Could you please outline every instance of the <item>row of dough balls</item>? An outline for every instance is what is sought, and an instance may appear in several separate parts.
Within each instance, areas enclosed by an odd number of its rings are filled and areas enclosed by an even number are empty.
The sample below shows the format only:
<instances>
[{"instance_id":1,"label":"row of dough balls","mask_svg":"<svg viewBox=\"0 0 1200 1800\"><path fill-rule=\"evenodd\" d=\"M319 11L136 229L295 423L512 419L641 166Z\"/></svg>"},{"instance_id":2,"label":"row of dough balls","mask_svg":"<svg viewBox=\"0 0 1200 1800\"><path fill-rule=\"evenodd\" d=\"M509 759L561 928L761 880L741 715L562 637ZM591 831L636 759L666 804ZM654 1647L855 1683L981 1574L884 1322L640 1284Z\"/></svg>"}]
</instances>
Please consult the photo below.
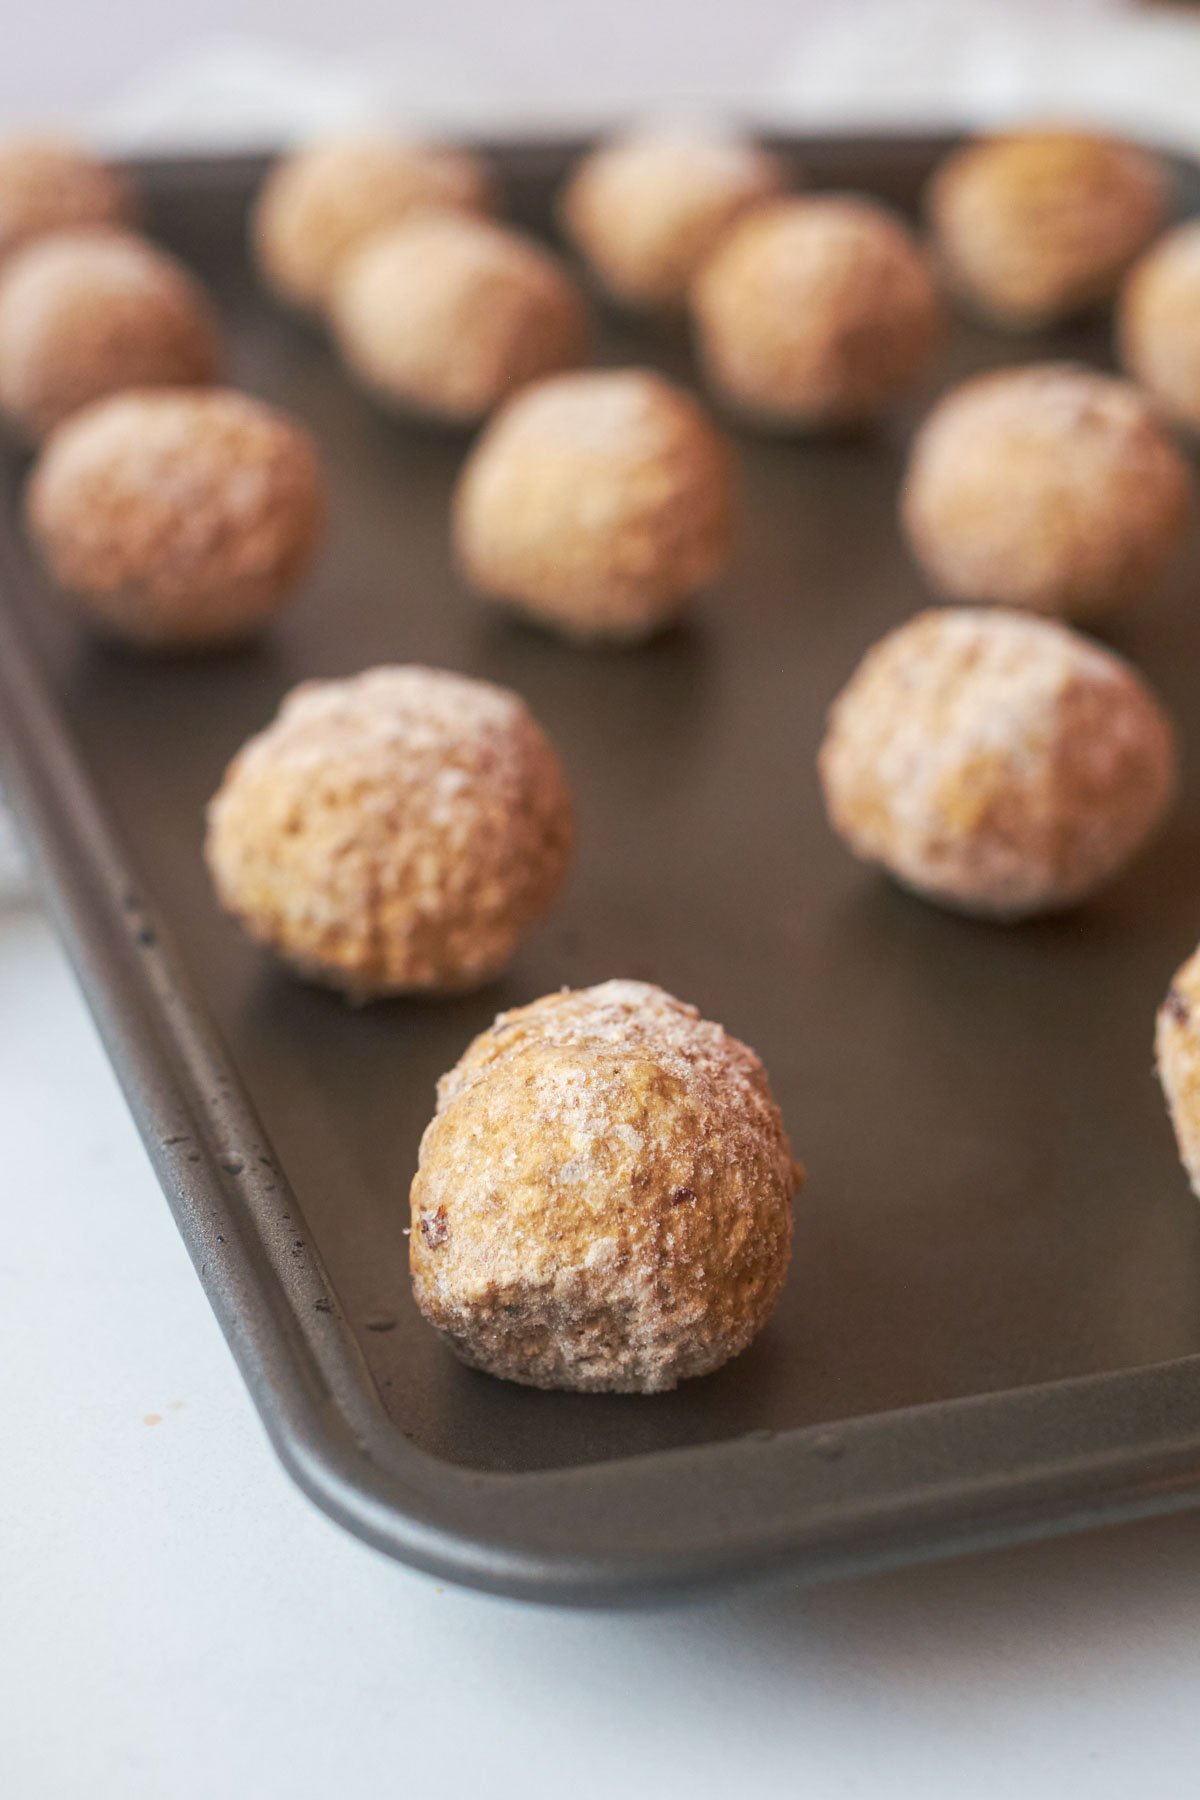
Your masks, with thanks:
<instances>
[{"instance_id":1,"label":"row of dough balls","mask_svg":"<svg viewBox=\"0 0 1200 1800\"><path fill-rule=\"evenodd\" d=\"M455 1352L474 1367L537 1386L652 1392L715 1368L749 1343L775 1306L790 1256L792 1200L801 1178L761 1063L748 1048L657 988L620 980L586 992L557 994L496 1020L439 1085L437 1114L424 1135L412 1193L411 1268L417 1304ZM486 683L424 668L379 668L348 680L304 684L287 698L277 719L237 754L209 808L206 854L220 900L252 934L302 973L364 999L392 992L464 990L498 975L523 934L551 907L568 872L574 832L569 786L552 747L517 696ZM1171 726L1143 680L1117 657L1059 623L1001 610L941 609L920 616L875 647L833 707L820 764L831 820L853 848L910 886L944 903L1010 918L1071 903L1115 874L1161 819L1175 783ZM1200 1164L1200 1044L1180 993L1200 1001L1200 972L1181 975L1160 1023L1160 1062L1184 1145Z\"/></svg>"},{"instance_id":2,"label":"row of dough balls","mask_svg":"<svg viewBox=\"0 0 1200 1800\"><path fill-rule=\"evenodd\" d=\"M215 309L197 279L173 257L135 232L136 200L123 177L67 144L36 138L0 142L0 417L16 438L41 446L26 496L30 530L54 579L94 624L138 644L203 647L254 631L288 598L311 562L321 531L324 489L316 449L307 431L289 416L247 395L215 386L226 359Z\"/></svg>"}]
</instances>

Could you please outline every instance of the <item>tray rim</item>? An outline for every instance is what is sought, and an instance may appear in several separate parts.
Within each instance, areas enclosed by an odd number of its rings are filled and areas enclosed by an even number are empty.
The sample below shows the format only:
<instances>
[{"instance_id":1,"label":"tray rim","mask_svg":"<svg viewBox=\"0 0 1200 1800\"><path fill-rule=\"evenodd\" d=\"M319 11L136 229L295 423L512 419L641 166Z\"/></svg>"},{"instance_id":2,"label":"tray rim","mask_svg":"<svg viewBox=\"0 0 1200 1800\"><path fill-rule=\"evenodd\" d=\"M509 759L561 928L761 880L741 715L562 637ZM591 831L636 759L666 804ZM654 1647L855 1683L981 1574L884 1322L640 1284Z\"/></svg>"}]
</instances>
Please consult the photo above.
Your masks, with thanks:
<instances>
[{"instance_id":1,"label":"tray rim","mask_svg":"<svg viewBox=\"0 0 1200 1800\"><path fill-rule=\"evenodd\" d=\"M879 1413L846 1421L544 1471L478 1471L438 1459L407 1440L387 1416L317 1253L284 1254L292 1233L274 1230L284 1203L297 1224L304 1217L216 1031L189 983L165 925L139 890L7 594L20 583L24 553L9 519L0 524L0 763L47 901L184 1241L276 1453L303 1491L331 1517L376 1548L432 1575L498 1594L556 1604L639 1604L787 1571L809 1579L874 1569L1181 1509L1200 1503L1200 1356ZM165 186L245 182L261 156L145 158L130 165ZM923 156L949 134L847 133L781 139L801 154L805 144L875 145ZM562 155L566 141L495 145L508 162Z\"/></svg>"}]
</instances>

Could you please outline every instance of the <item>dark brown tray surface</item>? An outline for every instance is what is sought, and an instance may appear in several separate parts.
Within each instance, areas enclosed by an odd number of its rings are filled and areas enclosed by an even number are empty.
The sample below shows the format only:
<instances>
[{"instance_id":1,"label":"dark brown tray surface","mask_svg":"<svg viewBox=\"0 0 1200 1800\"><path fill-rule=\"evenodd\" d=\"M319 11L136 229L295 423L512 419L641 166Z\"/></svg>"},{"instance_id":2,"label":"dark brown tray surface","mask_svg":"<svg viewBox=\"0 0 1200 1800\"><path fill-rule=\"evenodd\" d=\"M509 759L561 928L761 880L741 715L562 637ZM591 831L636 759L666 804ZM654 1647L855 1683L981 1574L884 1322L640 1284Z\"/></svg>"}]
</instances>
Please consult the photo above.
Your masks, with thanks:
<instances>
[{"instance_id":1,"label":"dark brown tray surface","mask_svg":"<svg viewBox=\"0 0 1200 1800\"><path fill-rule=\"evenodd\" d=\"M333 489L329 547L298 605L257 649L208 661L148 663L91 642L50 600L18 541L19 461L8 460L4 600L48 679L58 738L69 738L132 870L131 913L149 904L170 940L152 978L163 992L175 982L172 951L224 1043L270 1143L256 1151L290 1182L248 1185L244 1171L223 1170L223 1202L269 1240L303 1335L310 1305L348 1325L358 1349L339 1365L369 1413L376 1393L398 1433L442 1465L487 1472L558 1470L815 1426L1078 1377L1139 1369L1200 1353L1200 1218L1179 1167L1150 1062L1154 1007L1200 931L1200 772L1189 754L1182 802L1161 840L1116 887L1072 917L1010 930L953 918L902 894L851 860L826 829L813 768L826 706L866 645L927 600L898 537L893 503L908 431L934 390L982 365L1064 353L1109 362L1106 321L1035 341L1010 341L959 324L927 394L879 438L823 444L737 440L745 477L745 539L733 573L680 630L637 652L583 653L486 612L464 592L449 563L446 507L464 440L386 419L350 385L317 332L279 312L256 288L242 252L249 165L147 167L152 228L214 288L234 347L233 379L301 414L322 441ZM438 1076L499 1008L617 974L656 980L744 1037L762 1053L810 1182L798 1207L794 1270L777 1318L758 1344L725 1371L656 1400L540 1394L462 1370L415 1313L406 1274L407 1189ZM524 695L560 749L577 794L581 853L566 899L500 984L470 999L353 1008L279 971L217 912L201 867L201 811L230 755L297 679L415 659L507 683ZM1112 642L1149 672L1190 735L1200 674L1200 558L1194 548L1162 598L1112 632ZM925 144L806 143L800 152L814 182L867 187L912 205L934 149ZM256 1332L225 1250L210 1238L197 1250L196 1183L213 1175L211 1139L182 1159L157 1151L228 1329ZM688 380L694 371L682 336L604 318L602 360L654 363ZM957 1470L955 1409L922 1415L939 1451L891 1437L891 1464L911 1486ZM565 151L502 153L515 213L547 229L547 197ZM155 1057L155 1002L137 1024L115 1054L135 1090ZM533 1592L538 1584L484 1573L401 1543L400 1553L492 1585ZM78 942L78 909L64 903L88 985L113 993L113 977ZM998 1468L1018 1471L1023 1450L1004 1456L1005 1406L988 1415ZM352 1499L333 1509L393 1549L387 1530L363 1525ZM583 1592L587 1583L549 1575L538 1592ZM269 1416L273 1381L260 1368L252 1384ZM1086 1490L1096 1511L1117 1497L1113 1482ZM1200 1397L1200 1371L1170 1376ZM83 884L101 906L98 863ZM714 1554L688 1578L720 1571Z\"/></svg>"}]
</instances>

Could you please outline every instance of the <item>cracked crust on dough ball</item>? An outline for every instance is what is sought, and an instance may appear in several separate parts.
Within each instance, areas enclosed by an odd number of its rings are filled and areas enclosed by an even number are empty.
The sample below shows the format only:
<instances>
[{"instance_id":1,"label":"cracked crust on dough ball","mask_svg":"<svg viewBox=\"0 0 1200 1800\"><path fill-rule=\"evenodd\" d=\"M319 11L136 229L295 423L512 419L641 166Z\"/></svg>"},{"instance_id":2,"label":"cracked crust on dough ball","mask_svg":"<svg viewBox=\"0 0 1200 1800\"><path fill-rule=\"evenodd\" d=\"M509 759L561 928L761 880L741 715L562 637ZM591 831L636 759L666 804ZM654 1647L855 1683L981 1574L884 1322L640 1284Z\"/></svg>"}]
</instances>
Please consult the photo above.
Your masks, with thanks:
<instances>
[{"instance_id":1,"label":"cracked crust on dough ball","mask_svg":"<svg viewBox=\"0 0 1200 1800\"><path fill-rule=\"evenodd\" d=\"M411 1197L410 1263L417 1305L462 1361L495 1375L535 1387L652 1394L717 1368L744 1349L764 1326L779 1297L791 1254L793 1197L802 1178L760 1059L746 1046L655 985L618 979L584 991L564 991L498 1017L439 1084L437 1113L424 1135Z\"/></svg>"}]
</instances>

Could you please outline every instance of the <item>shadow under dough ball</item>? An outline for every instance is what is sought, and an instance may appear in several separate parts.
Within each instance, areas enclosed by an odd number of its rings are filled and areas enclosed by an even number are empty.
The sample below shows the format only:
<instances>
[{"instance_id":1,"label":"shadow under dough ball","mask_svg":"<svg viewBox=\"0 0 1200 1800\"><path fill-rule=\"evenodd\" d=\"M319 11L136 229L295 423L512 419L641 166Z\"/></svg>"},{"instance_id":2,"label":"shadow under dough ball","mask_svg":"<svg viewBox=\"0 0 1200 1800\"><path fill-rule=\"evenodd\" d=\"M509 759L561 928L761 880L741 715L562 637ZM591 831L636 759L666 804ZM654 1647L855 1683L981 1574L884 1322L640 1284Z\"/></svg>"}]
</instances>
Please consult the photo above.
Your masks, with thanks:
<instances>
[{"instance_id":1,"label":"shadow under dough ball","mask_svg":"<svg viewBox=\"0 0 1200 1800\"><path fill-rule=\"evenodd\" d=\"M570 793L556 754L521 700L506 689L443 671L413 666L376 668L348 680L304 682L287 696L276 719L236 754L208 811L206 858L220 901L250 933L307 977L342 990L356 1000L410 991L462 991L483 985L504 969L525 931L550 908L565 879L574 841Z\"/></svg>"},{"instance_id":2,"label":"shadow under dough ball","mask_svg":"<svg viewBox=\"0 0 1200 1800\"><path fill-rule=\"evenodd\" d=\"M274 164L263 183L251 216L251 247L264 282L287 304L318 311L327 300L335 273L347 255L373 233L397 223L416 209L433 207L482 212L489 210L494 199L490 174L480 158L466 150L374 133L339 136L307 144Z\"/></svg>"},{"instance_id":3,"label":"shadow under dough ball","mask_svg":"<svg viewBox=\"0 0 1200 1800\"><path fill-rule=\"evenodd\" d=\"M1166 166L1158 156L1118 140L1067 130L1022 130L969 143L945 158L928 185L927 210L941 270L950 288L975 312L999 328L1016 331L1042 329L1111 297L1125 269L1162 227L1168 208L1170 183Z\"/></svg>"},{"instance_id":4,"label":"shadow under dough ball","mask_svg":"<svg viewBox=\"0 0 1200 1800\"><path fill-rule=\"evenodd\" d=\"M174 258L132 233L105 228L55 233L35 240L0 268L0 410L10 428L26 439L37 441L70 414L91 401L126 388L208 384L217 378L223 357L216 316L200 284Z\"/></svg>"},{"instance_id":5,"label":"shadow under dough ball","mask_svg":"<svg viewBox=\"0 0 1200 1800\"><path fill-rule=\"evenodd\" d=\"M692 395L659 375L644 370L602 370L563 375L532 385L507 404L485 431L462 470L452 505L456 554L467 579L483 597L510 605L547 626L575 639L639 641L676 618L694 592L721 575L733 550L737 512L734 464L726 442Z\"/></svg>"},{"instance_id":6,"label":"shadow under dough ball","mask_svg":"<svg viewBox=\"0 0 1200 1800\"><path fill-rule=\"evenodd\" d=\"M554 994L498 1018L439 1083L437 1113L424 1135L411 1197L410 1261L416 1304L461 1360L494 1375L541 1388L654 1393L716 1369L745 1348L768 1320L781 1291L792 1249L792 1200L801 1178L761 1060L749 1048L656 986L617 979L587 990Z\"/></svg>"},{"instance_id":7,"label":"shadow under dough ball","mask_svg":"<svg viewBox=\"0 0 1200 1800\"><path fill-rule=\"evenodd\" d=\"M869 651L831 709L818 764L828 816L835 831L858 857L880 865L904 885L949 908L1013 921L1074 905L1113 879L1158 827L1175 794L1177 776L1173 726L1157 698L1137 672L1109 651L1056 622L998 609L950 608L926 611L888 635Z\"/></svg>"},{"instance_id":8,"label":"shadow under dough ball","mask_svg":"<svg viewBox=\"0 0 1200 1800\"><path fill-rule=\"evenodd\" d=\"M311 560L320 537L324 507L323 481L315 446L305 428L265 402L228 390L148 389L117 394L75 413L52 433L43 446L26 491L26 514L32 536L51 573L84 617L108 633L147 649L204 649L252 634L286 602Z\"/></svg>"},{"instance_id":9,"label":"shadow under dough ball","mask_svg":"<svg viewBox=\"0 0 1200 1800\"><path fill-rule=\"evenodd\" d=\"M347 368L380 400L399 411L463 425L475 424L511 393L535 378L584 361L590 334L588 314L577 285L557 257L531 238L464 213L425 213L371 237L340 264L331 295L331 321Z\"/></svg>"},{"instance_id":10,"label":"shadow under dough ball","mask_svg":"<svg viewBox=\"0 0 1200 1800\"><path fill-rule=\"evenodd\" d=\"M780 430L840 429L872 423L898 401L920 379L943 332L943 310L928 263L902 220L878 202L855 194L779 199L760 206L731 228L699 271L692 288L691 305L699 358L712 388L730 408L761 428Z\"/></svg>"},{"instance_id":11,"label":"shadow under dough ball","mask_svg":"<svg viewBox=\"0 0 1200 1800\"><path fill-rule=\"evenodd\" d=\"M1192 512L1194 483L1188 464L1140 391L1127 382L1070 364L1039 364L985 373L958 386L941 399L914 438L901 496L902 521L911 547L933 587L952 600L999 603L1084 621L1140 603L1159 585L1181 545Z\"/></svg>"},{"instance_id":12,"label":"shadow under dough ball","mask_svg":"<svg viewBox=\"0 0 1200 1800\"><path fill-rule=\"evenodd\" d=\"M634 310L673 311L683 307L693 276L724 233L743 213L786 187L785 171L779 158L744 138L716 130L674 128L636 130L599 146L576 165L560 197L559 211L565 231L611 297Z\"/></svg>"}]
</instances>

